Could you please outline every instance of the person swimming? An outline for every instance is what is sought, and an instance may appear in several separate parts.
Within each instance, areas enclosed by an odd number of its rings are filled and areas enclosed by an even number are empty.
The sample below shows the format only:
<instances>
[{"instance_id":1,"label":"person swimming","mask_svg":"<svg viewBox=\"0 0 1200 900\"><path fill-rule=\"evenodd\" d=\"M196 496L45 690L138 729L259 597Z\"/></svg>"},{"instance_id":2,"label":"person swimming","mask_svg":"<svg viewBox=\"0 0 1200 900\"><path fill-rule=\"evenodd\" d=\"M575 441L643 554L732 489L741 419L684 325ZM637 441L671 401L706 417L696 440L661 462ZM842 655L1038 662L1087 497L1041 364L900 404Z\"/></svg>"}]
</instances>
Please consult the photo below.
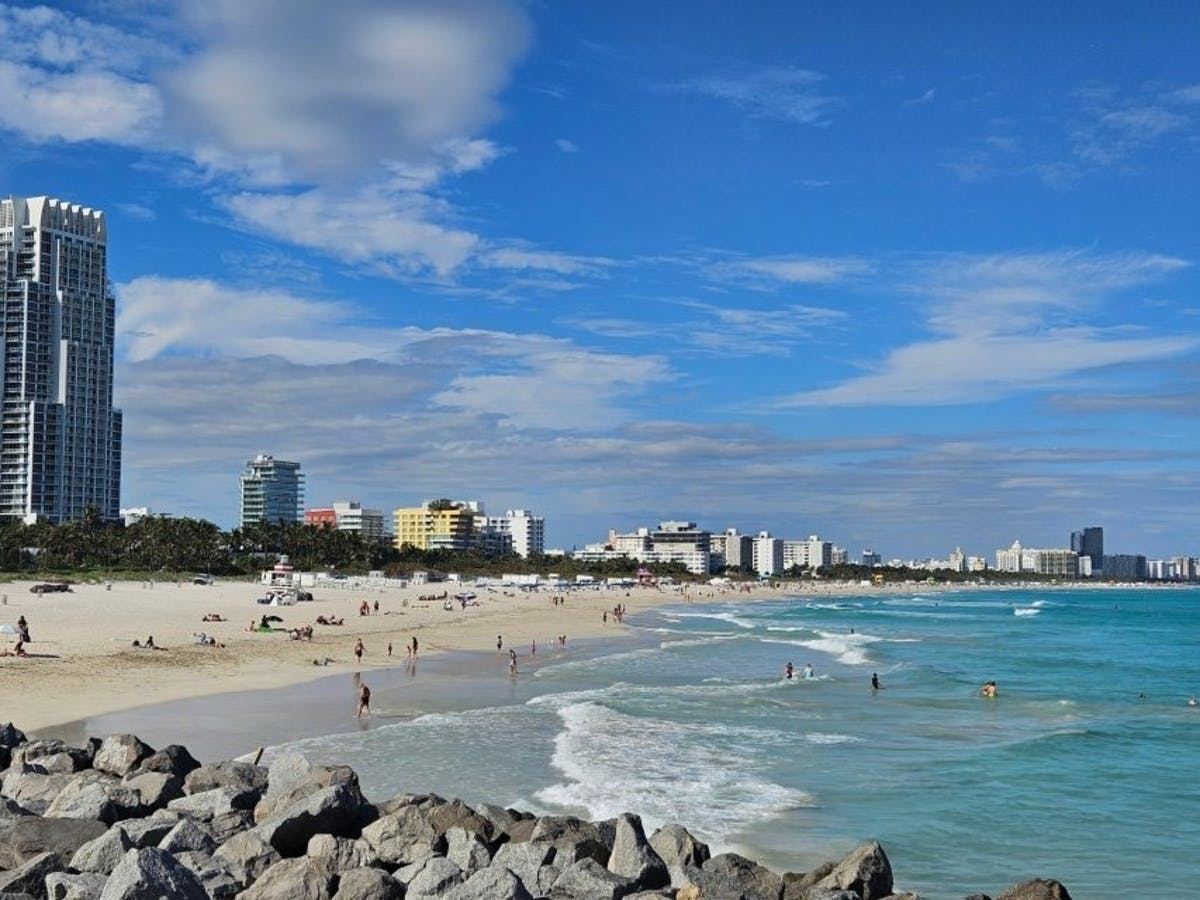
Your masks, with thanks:
<instances>
[{"instance_id":1,"label":"person swimming","mask_svg":"<svg viewBox=\"0 0 1200 900\"><path fill-rule=\"evenodd\" d=\"M792 681L794 673L794 668L793 664L790 660L785 667L785 678Z\"/></svg>"},{"instance_id":2,"label":"person swimming","mask_svg":"<svg viewBox=\"0 0 1200 900\"><path fill-rule=\"evenodd\" d=\"M1197 700L1196 696L1190 696L1187 702L1187 706L1194 707L1200 705Z\"/></svg>"},{"instance_id":3,"label":"person swimming","mask_svg":"<svg viewBox=\"0 0 1200 900\"><path fill-rule=\"evenodd\" d=\"M998 688L995 681L988 681L979 690L979 696L986 698L994 698L998 696Z\"/></svg>"},{"instance_id":4,"label":"person swimming","mask_svg":"<svg viewBox=\"0 0 1200 900\"><path fill-rule=\"evenodd\" d=\"M882 689L878 677L877 673L873 673L871 677L871 685L873 690L877 691Z\"/></svg>"},{"instance_id":5,"label":"person swimming","mask_svg":"<svg viewBox=\"0 0 1200 900\"><path fill-rule=\"evenodd\" d=\"M812 680L815 676L815 670L811 663L806 663L802 672L802 677L807 680Z\"/></svg>"}]
</instances>

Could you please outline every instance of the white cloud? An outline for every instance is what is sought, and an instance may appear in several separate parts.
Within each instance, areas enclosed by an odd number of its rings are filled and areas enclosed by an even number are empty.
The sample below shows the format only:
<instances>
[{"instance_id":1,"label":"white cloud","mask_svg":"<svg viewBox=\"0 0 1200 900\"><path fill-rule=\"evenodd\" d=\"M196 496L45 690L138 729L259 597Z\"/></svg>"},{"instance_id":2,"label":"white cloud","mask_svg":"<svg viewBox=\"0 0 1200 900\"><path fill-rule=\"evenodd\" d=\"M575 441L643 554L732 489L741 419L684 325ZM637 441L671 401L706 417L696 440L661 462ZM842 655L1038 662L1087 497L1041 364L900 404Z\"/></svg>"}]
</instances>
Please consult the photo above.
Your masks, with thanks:
<instances>
[{"instance_id":1,"label":"white cloud","mask_svg":"<svg viewBox=\"0 0 1200 900\"><path fill-rule=\"evenodd\" d=\"M555 145L561 152L570 154L579 152L579 146L572 141L564 138L559 138L554 141Z\"/></svg>"},{"instance_id":2,"label":"white cloud","mask_svg":"<svg viewBox=\"0 0 1200 900\"><path fill-rule=\"evenodd\" d=\"M790 67L771 66L739 75L717 76L697 79L679 86L682 89L727 102L754 118L771 119L802 124L825 124L828 120L828 114L840 104L840 99L821 92L820 88L826 77L818 72Z\"/></svg>"},{"instance_id":3,"label":"white cloud","mask_svg":"<svg viewBox=\"0 0 1200 900\"><path fill-rule=\"evenodd\" d=\"M828 284L838 282L852 276L862 274L870 270L870 265L865 260L849 257L770 256L755 258L735 258L707 264L707 272L710 276L725 280L757 282L764 284Z\"/></svg>"},{"instance_id":4,"label":"white cloud","mask_svg":"<svg viewBox=\"0 0 1200 900\"><path fill-rule=\"evenodd\" d=\"M478 262L487 267L501 269L524 270L531 269L552 272L562 275L591 274L616 264L614 260L601 257L587 257L549 251L538 250L521 246L511 246L492 249L480 254Z\"/></svg>"}]
</instances>

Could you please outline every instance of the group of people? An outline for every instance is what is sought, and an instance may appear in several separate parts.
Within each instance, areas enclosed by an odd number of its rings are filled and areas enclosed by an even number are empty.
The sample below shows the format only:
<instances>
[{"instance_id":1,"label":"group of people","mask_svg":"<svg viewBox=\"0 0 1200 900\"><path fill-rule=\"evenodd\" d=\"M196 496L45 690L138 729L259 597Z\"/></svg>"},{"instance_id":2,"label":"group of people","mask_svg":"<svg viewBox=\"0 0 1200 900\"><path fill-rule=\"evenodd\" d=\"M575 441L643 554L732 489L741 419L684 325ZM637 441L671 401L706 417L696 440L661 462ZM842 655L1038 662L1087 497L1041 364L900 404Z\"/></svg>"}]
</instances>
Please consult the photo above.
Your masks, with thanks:
<instances>
[{"instance_id":1,"label":"group of people","mask_svg":"<svg viewBox=\"0 0 1200 900\"><path fill-rule=\"evenodd\" d=\"M359 606L359 613L360 617L372 614L379 614L380 610L380 605L378 600L374 601L373 605L364 599L361 602Z\"/></svg>"},{"instance_id":2,"label":"group of people","mask_svg":"<svg viewBox=\"0 0 1200 900\"><path fill-rule=\"evenodd\" d=\"M811 663L806 663L801 672L800 677L805 680L812 680L815 676L815 670ZM792 662L788 661L784 668L784 672L786 680L793 680L795 677L795 669Z\"/></svg>"}]
</instances>

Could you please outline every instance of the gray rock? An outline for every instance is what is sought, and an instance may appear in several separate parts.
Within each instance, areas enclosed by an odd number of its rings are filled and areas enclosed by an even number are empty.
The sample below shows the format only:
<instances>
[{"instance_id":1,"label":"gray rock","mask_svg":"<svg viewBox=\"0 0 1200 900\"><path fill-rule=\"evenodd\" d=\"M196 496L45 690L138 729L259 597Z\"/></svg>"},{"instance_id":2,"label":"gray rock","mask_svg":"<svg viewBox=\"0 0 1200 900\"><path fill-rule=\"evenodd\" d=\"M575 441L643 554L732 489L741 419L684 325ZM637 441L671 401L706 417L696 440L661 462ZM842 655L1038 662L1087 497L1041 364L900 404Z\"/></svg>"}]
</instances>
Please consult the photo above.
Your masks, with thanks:
<instances>
[{"instance_id":1,"label":"gray rock","mask_svg":"<svg viewBox=\"0 0 1200 900\"><path fill-rule=\"evenodd\" d=\"M991 896L981 893L973 893L962 898L962 900L992 900Z\"/></svg>"},{"instance_id":2,"label":"gray rock","mask_svg":"<svg viewBox=\"0 0 1200 900\"><path fill-rule=\"evenodd\" d=\"M654 832L649 839L649 844L666 864L671 878L671 885L683 886L683 869L689 866L699 869L711 856L708 845L697 840L684 826L677 824L669 824Z\"/></svg>"},{"instance_id":3,"label":"gray rock","mask_svg":"<svg viewBox=\"0 0 1200 900\"><path fill-rule=\"evenodd\" d=\"M74 874L63 872L55 872L46 876L45 889L48 900L98 900L107 881L107 875L89 872Z\"/></svg>"},{"instance_id":4,"label":"gray rock","mask_svg":"<svg viewBox=\"0 0 1200 900\"><path fill-rule=\"evenodd\" d=\"M125 777L122 782L124 786L138 792L143 814L159 809L165 808L170 801L183 797L182 780L179 776L160 772L139 772Z\"/></svg>"},{"instance_id":5,"label":"gray rock","mask_svg":"<svg viewBox=\"0 0 1200 900\"><path fill-rule=\"evenodd\" d=\"M381 869L362 867L347 870L341 874L337 892L332 900L401 900L405 895L404 887L393 877Z\"/></svg>"},{"instance_id":6,"label":"gray rock","mask_svg":"<svg viewBox=\"0 0 1200 900\"><path fill-rule=\"evenodd\" d=\"M52 819L29 817L19 820L0 834L0 868L14 869L46 850L53 853L68 861L80 846L104 833L107 829L105 824L92 820Z\"/></svg>"},{"instance_id":7,"label":"gray rock","mask_svg":"<svg viewBox=\"0 0 1200 900\"><path fill-rule=\"evenodd\" d=\"M891 894L881 900L923 900L918 893L905 891Z\"/></svg>"},{"instance_id":8,"label":"gray rock","mask_svg":"<svg viewBox=\"0 0 1200 900\"><path fill-rule=\"evenodd\" d=\"M475 805L475 811L484 818L492 823L497 833L504 832L511 826L525 817L513 810L493 804L484 804Z\"/></svg>"},{"instance_id":9,"label":"gray rock","mask_svg":"<svg viewBox=\"0 0 1200 900\"><path fill-rule=\"evenodd\" d=\"M727 882L737 885L743 896L751 900L776 900L782 895L783 885L781 876L755 862L735 853L725 853L711 858L704 863L701 870L709 879L696 879L694 869L685 869L691 882L700 886L702 890L717 896L715 884Z\"/></svg>"},{"instance_id":10,"label":"gray rock","mask_svg":"<svg viewBox=\"0 0 1200 900\"><path fill-rule=\"evenodd\" d=\"M301 857L294 859L284 859L267 868L253 885L239 896L238 900L332 900L335 876L322 866L319 862Z\"/></svg>"},{"instance_id":11,"label":"gray rock","mask_svg":"<svg viewBox=\"0 0 1200 900\"><path fill-rule=\"evenodd\" d=\"M204 824L219 845L223 843L236 834L252 828L254 824L251 812L246 810L235 810L220 814Z\"/></svg>"},{"instance_id":12,"label":"gray rock","mask_svg":"<svg viewBox=\"0 0 1200 900\"><path fill-rule=\"evenodd\" d=\"M1056 880L1038 878L1025 881L1009 887L998 896L996 900L1072 900L1065 886Z\"/></svg>"},{"instance_id":13,"label":"gray rock","mask_svg":"<svg viewBox=\"0 0 1200 900\"><path fill-rule=\"evenodd\" d=\"M0 797L0 830L7 828L13 824L16 820L22 817L31 815L33 814L16 802L6 797Z\"/></svg>"},{"instance_id":14,"label":"gray rock","mask_svg":"<svg viewBox=\"0 0 1200 900\"><path fill-rule=\"evenodd\" d=\"M268 767L268 779L266 793L268 797L286 793L299 784L307 780L313 766L304 755L297 752L285 752L273 758Z\"/></svg>"},{"instance_id":15,"label":"gray rock","mask_svg":"<svg viewBox=\"0 0 1200 900\"><path fill-rule=\"evenodd\" d=\"M632 881L610 872L600 864L590 857L585 857L563 868L552 886L549 896L552 900L616 900L634 891L635 887Z\"/></svg>"},{"instance_id":16,"label":"gray rock","mask_svg":"<svg viewBox=\"0 0 1200 900\"><path fill-rule=\"evenodd\" d=\"M304 852L311 837L319 833L345 837L356 835L358 831L359 811L365 802L356 782L345 782L327 787L285 808L257 826L258 832L284 856L294 856Z\"/></svg>"},{"instance_id":17,"label":"gray rock","mask_svg":"<svg viewBox=\"0 0 1200 900\"><path fill-rule=\"evenodd\" d=\"M31 857L18 867L0 873L0 895L6 892L13 893L25 892L37 897L44 896L46 875L63 868L62 858L54 852L43 852Z\"/></svg>"},{"instance_id":18,"label":"gray rock","mask_svg":"<svg viewBox=\"0 0 1200 900\"><path fill-rule=\"evenodd\" d=\"M605 867L611 854L615 829L611 827L605 830L600 823L589 822L568 816L544 816L537 819L530 836L530 841L548 841L558 849L560 859L566 856L565 863L570 863L585 858L591 858Z\"/></svg>"},{"instance_id":19,"label":"gray rock","mask_svg":"<svg viewBox=\"0 0 1200 900\"><path fill-rule=\"evenodd\" d=\"M141 761L133 774L142 774L151 772L176 776L182 781L191 772L201 765L184 746L172 744L158 751Z\"/></svg>"},{"instance_id":20,"label":"gray rock","mask_svg":"<svg viewBox=\"0 0 1200 900\"><path fill-rule=\"evenodd\" d=\"M87 768L88 759L86 751L77 750L73 753L65 751L42 756L31 762L30 767L47 774L72 774Z\"/></svg>"},{"instance_id":21,"label":"gray rock","mask_svg":"<svg viewBox=\"0 0 1200 900\"><path fill-rule=\"evenodd\" d=\"M139 740L136 736L128 734L106 736L101 742L91 765L97 770L121 777L135 769L138 764L153 754L153 749Z\"/></svg>"},{"instance_id":22,"label":"gray rock","mask_svg":"<svg viewBox=\"0 0 1200 900\"><path fill-rule=\"evenodd\" d=\"M517 820L504 831L511 842L523 842L531 840L533 832L537 826L539 821L535 818Z\"/></svg>"},{"instance_id":23,"label":"gray rock","mask_svg":"<svg viewBox=\"0 0 1200 900\"><path fill-rule=\"evenodd\" d=\"M70 858L70 867L80 872L98 874L108 876L129 850L134 848L134 843L122 828L118 826L110 828L103 834L79 847Z\"/></svg>"},{"instance_id":24,"label":"gray rock","mask_svg":"<svg viewBox=\"0 0 1200 900\"><path fill-rule=\"evenodd\" d=\"M310 767L307 775L289 786L285 786L273 794L269 792L258 803L254 809L255 822L263 822L275 816L283 810L295 805L326 788L338 785L347 785L361 794L357 775L347 766L329 766L327 767ZM299 773L294 770L290 773L296 777Z\"/></svg>"},{"instance_id":25,"label":"gray rock","mask_svg":"<svg viewBox=\"0 0 1200 900\"><path fill-rule=\"evenodd\" d=\"M209 823L220 815L237 810L247 811L252 809L256 799L254 792L237 791L224 787L218 787L206 791L193 793L171 801L167 805L167 810L179 812L186 817Z\"/></svg>"},{"instance_id":26,"label":"gray rock","mask_svg":"<svg viewBox=\"0 0 1200 900\"><path fill-rule=\"evenodd\" d=\"M868 842L859 846L836 865L830 873L815 884L814 888L850 890L859 894L862 900L879 900L893 892L893 877L890 863L881 846L876 842Z\"/></svg>"},{"instance_id":27,"label":"gray rock","mask_svg":"<svg viewBox=\"0 0 1200 900\"><path fill-rule=\"evenodd\" d=\"M668 886L672 882L667 865L647 841L640 818L636 815L624 814L616 818L613 848L606 867L610 872L632 880L639 890L651 890Z\"/></svg>"},{"instance_id":28,"label":"gray rock","mask_svg":"<svg viewBox=\"0 0 1200 900\"><path fill-rule=\"evenodd\" d=\"M198 878L211 900L231 900L242 890L243 886L222 863L208 854L197 851L184 851L173 854L176 859Z\"/></svg>"},{"instance_id":29,"label":"gray rock","mask_svg":"<svg viewBox=\"0 0 1200 900\"><path fill-rule=\"evenodd\" d=\"M456 864L467 878L489 865L492 855L488 848L476 834L455 825L446 832L446 857Z\"/></svg>"},{"instance_id":30,"label":"gray rock","mask_svg":"<svg viewBox=\"0 0 1200 900\"><path fill-rule=\"evenodd\" d=\"M664 889L662 890L640 891L636 893L627 895L625 900L675 900L676 896L676 892L672 890Z\"/></svg>"},{"instance_id":31,"label":"gray rock","mask_svg":"<svg viewBox=\"0 0 1200 900\"><path fill-rule=\"evenodd\" d=\"M452 861L440 856L430 857L416 875L408 881L405 896L409 898L430 897L440 897L450 888L462 881L462 872Z\"/></svg>"},{"instance_id":32,"label":"gray rock","mask_svg":"<svg viewBox=\"0 0 1200 900\"><path fill-rule=\"evenodd\" d=\"M12 750L10 765L14 767L29 766L40 766L43 759L48 759L63 753L67 753L71 748L64 741L57 739L37 739L28 741ZM84 750L83 754L86 768L86 754ZM43 774L47 771L41 768Z\"/></svg>"},{"instance_id":33,"label":"gray rock","mask_svg":"<svg viewBox=\"0 0 1200 900\"><path fill-rule=\"evenodd\" d=\"M804 900L862 900L861 896L855 891L830 888L812 887L804 896Z\"/></svg>"},{"instance_id":34,"label":"gray rock","mask_svg":"<svg viewBox=\"0 0 1200 900\"><path fill-rule=\"evenodd\" d=\"M166 852L155 848L131 849L112 872L100 896L100 900L159 900L164 897L173 900L210 900L202 885L195 875Z\"/></svg>"},{"instance_id":35,"label":"gray rock","mask_svg":"<svg viewBox=\"0 0 1200 900\"><path fill-rule=\"evenodd\" d=\"M372 867L378 862L378 857L366 840L334 837L328 834L316 834L308 841L305 856L321 862L334 873L339 873L353 869Z\"/></svg>"},{"instance_id":36,"label":"gray rock","mask_svg":"<svg viewBox=\"0 0 1200 900\"><path fill-rule=\"evenodd\" d=\"M117 779L102 772L93 770L79 773L71 777L44 811L43 815L48 818L96 819L110 825L119 820L136 816L141 810L141 797L137 791L121 785Z\"/></svg>"},{"instance_id":37,"label":"gray rock","mask_svg":"<svg viewBox=\"0 0 1200 900\"><path fill-rule=\"evenodd\" d=\"M430 823L422 810L414 806L406 806L398 811L384 816L362 830L362 835L383 862L391 864L407 864L443 850L445 845L444 837L438 834Z\"/></svg>"},{"instance_id":38,"label":"gray rock","mask_svg":"<svg viewBox=\"0 0 1200 900\"><path fill-rule=\"evenodd\" d=\"M0 747L11 750L28 741L26 735L11 722L0 724Z\"/></svg>"},{"instance_id":39,"label":"gray rock","mask_svg":"<svg viewBox=\"0 0 1200 900\"><path fill-rule=\"evenodd\" d=\"M533 900L533 896L520 879L508 869L491 867L477 871L462 883L452 888L443 895L444 900Z\"/></svg>"},{"instance_id":40,"label":"gray rock","mask_svg":"<svg viewBox=\"0 0 1200 900\"><path fill-rule=\"evenodd\" d=\"M455 800L437 802L433 799L425 805L430 823L438 833L444 835L452 828L458 827L476 835L485 843L490 843L496 838L497 830L491 821L460 800Z\"/></svg>"},{"instance_id":41,"label":"gray rock","mask_svg":"<svg viewBox=\"0 0 1200 900\"><path fill-rule=\"evenodd\" d=\"M127 835L134 848L140 848L157 845L176 824L175 819L146 818L142 819L128 819L120 822L115 826Z\"/></svg>"},{"instance_id":42,"label":"gray rock","mask_svg":"<svg viewBox=\"0 0 1200 900\"><path fill-rule=\"evenodd\" d=\"M490 865L494 868L505 868L513 872L532 893L538 893L538 871L554 861L556 851L553 845L543 842L504 843L497 851Z\"/></svg>"},{"instance_id":43,"label":"gray rock","mask_svg":"<svg viewBox=\"0 0 1200 900\"><path fill-rule=\"evenodd\" d=\"M76 776L65 774L44 774L33 771L27 766L13 766L7 770L0 788L1 793L35 815L42 815L61 790Z\"/></svg>"},{"instance_id":44,"label":"gray rock","mask_svg":"<svg viewBox=\"0 0 1200 900\"><path fill-rule=\"evenodd\" d=\"M266 768L245 762L233 761L226 761L213 764L203 765L189 772L185 778L184 788L187 794L197 794L219 788L225 788L236 794L251 792L257 794L256 801L267 788L268 772ZM253 803L246 808L253 809Z\"/></svg>"},{"instance_id":45,"label":"gray rock","mask_svg":"<svg viewBox=\"0 0 1200 900\"><path fill-rule=\"evenodd\" d=\"M192 821L186 819L176 824L167 835L162 838L158 845L159 849L175 854L187 851L192 851L211 856L217 848L218 844L208 832Z\"/></svg>"},{"instance_id":46,"label":"gray rock","mask_svg":"<svg viewBox=\"0 0 1200 900\"><path fill-rule=\"evenodd\" d=\"M281 860L280 854L258 834L253 831L245 831L231 837L218 848L213 855L215 859L225 865L234 876L244 885L251 885L270 867Z\"/></svg>"}]
</instances>

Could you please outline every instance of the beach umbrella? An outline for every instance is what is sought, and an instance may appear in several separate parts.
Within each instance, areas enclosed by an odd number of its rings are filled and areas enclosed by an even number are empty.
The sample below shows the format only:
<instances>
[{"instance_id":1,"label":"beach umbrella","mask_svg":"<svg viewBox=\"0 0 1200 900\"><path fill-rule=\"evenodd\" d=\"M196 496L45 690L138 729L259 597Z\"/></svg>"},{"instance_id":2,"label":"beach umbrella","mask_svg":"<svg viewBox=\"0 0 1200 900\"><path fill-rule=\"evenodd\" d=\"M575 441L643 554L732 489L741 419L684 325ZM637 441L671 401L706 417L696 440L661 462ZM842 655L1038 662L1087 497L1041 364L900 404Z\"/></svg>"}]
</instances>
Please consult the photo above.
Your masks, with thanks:
<instances>
[{"instance_id":1,"label":"beach umbrella","mask_svg":"<svg viewBox=\"0 0 1200 900\"><path fill-rule=\"evenodd\" d=\"M19 634L18 630L15 625L7 624L0 624L0 633L7 634Z\"/></svg>"}]
</instances>

